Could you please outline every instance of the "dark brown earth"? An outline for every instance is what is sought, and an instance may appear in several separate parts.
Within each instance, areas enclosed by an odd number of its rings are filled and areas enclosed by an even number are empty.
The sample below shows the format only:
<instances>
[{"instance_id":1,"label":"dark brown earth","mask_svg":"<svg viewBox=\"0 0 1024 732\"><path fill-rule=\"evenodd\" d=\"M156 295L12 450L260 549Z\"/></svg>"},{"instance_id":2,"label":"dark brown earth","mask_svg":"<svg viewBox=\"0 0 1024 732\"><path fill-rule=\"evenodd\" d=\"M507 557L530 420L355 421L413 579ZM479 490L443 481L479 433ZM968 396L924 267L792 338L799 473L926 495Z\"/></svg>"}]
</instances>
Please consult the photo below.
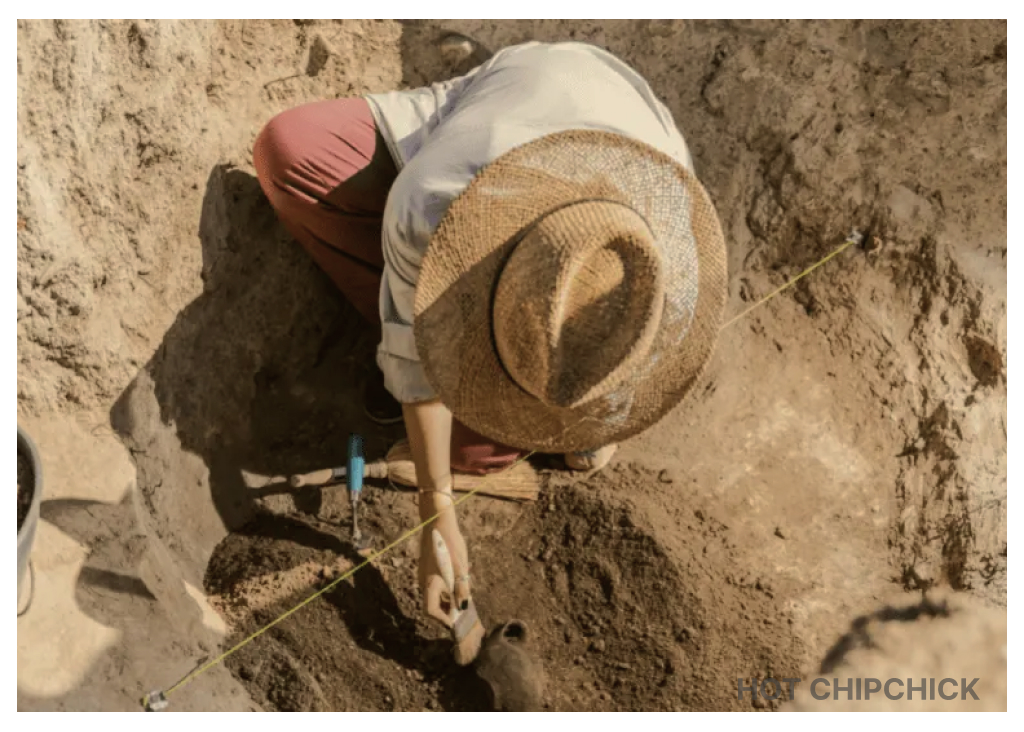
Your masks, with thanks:
<instances>
[{"instance_id":1,"label":"dark brown earth","mask_svg":"<svg viewBox=\"0 0 1024 732\"><path fill-rule=\"evenodd\" d=\"M729 526L699 508L679 510L678 490L640 465L624 465L586 482L552 484L538 505L500 509L465 527L474 552L475 599L488 626L517 617L530 627L531 647L549 672L544 707L553 710L737 710L751 706L736 699L736 679L797 674L802 649L785 608L786 597L739 564ZM402 552L386 556L292 616L227 661L259 704L278 710L487 710L491 698L472 670L457 668L450 659L450 645L436 629L419 620L414 581L415 562L405 545ZM347 544L345 530L315 516L294 512L286 517L264 514L220 543L209 565L205 589L241 632L248 633L302 600L357 558ZM382 491L371 518L382 545L401 533L412 499ZM658 525L667 520L678 527L667 542ZM267 604L260 599L283 593L278 602Z\"/></svg>"},{"instance_id":2,"label":"dark brown earth","mask_svg":"<svg viewBox=\"0 0 1024 732\"><path fill-rule=\"evenodd\" d=\"M34 492L34 479L31 461L19 451L17 457L18 482L17 487L18 500L17 523L18 532L20 530L30 509Z\"/></svg>"}]
</instances>

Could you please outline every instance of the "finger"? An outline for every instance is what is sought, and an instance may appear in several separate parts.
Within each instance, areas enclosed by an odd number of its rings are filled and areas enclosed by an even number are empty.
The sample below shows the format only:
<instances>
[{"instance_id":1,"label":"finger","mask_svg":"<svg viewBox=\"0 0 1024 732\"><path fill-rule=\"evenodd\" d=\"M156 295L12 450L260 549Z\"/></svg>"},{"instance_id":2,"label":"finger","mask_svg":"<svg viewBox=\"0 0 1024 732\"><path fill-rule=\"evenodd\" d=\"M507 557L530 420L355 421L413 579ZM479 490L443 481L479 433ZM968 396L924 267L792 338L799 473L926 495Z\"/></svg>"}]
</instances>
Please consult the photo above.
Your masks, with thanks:
<instances>
[{"instance_id":1,"label":"finger","mask_svg":"<svg viewBox=\"0 0 1024 732\"><path fill-rule=\"evenodd\" d=\"M470 578L468 573L456 577L454 590L453 593L455 605L459 610L466 610L471 599L471 593Z\"/></svg>"},{"instance_id":2,"label":"finger","mask_svg":"<svg viewBox=\"0 0 1024 732\"><path fill-rule=\"evenodd\" d=\"M424 589L424 607L426 614L441 623L447 628L451 629L452 621L449 613L442 602L442 595L448 589L441 577L437 575L433 575L427 579L426 585Z\"/></svg>"},{"instance_id":3,"label":"finger","mask_svg":"<svg viewBox=\"0 0 1024 732\"><path fill-rule=\"evenodd\" d=\"M453 590L453 600L457 609L464 610L471 599L471 586L467 546L463 537L456 526L447 528L446 542L449 548L455 580Z\"/></svg>"}]
</instances>

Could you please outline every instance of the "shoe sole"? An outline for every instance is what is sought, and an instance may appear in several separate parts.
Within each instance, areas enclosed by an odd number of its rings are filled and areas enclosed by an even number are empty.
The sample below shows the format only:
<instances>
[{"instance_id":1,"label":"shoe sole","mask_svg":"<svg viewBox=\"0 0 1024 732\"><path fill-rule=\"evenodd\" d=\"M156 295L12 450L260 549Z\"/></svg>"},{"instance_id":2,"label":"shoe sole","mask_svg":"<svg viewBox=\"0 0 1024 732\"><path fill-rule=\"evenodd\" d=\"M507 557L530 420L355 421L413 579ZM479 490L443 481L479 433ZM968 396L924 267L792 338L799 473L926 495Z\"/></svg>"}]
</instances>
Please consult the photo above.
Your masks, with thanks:
<instances>
[{"instance_id":1,"label":"shoe sole","mask_svg":"<svg viewBox=\"0 0 1024 732\"><path fill-rule=\"evenodd\" d=\"M371 421L380 426L390 426L401 423L404 418L400 415L395 417L385 418L380 417L373 414L368 410L363 409L365 416Z\"/></svg>"}]
</instances>

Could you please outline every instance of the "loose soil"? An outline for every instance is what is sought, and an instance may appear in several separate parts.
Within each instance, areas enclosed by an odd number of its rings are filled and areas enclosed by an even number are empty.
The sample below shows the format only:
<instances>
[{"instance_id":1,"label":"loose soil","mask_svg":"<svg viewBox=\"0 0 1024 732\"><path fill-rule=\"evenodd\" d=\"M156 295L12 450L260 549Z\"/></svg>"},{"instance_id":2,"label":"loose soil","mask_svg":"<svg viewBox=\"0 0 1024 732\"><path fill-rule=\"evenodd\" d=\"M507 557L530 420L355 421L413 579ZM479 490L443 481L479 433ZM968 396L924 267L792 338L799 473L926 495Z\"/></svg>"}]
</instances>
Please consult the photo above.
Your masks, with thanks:
<instances>
[{"instance_id":1,"label":"loose soil","mask_svg":"<svg viewBox=\"0 0 1024 732\"><path fill-rule=\"evenodd\" d=\"M19 450L17 456L17 469L18 473L17 494L18 501L17 518L17 527L19 532L30 509L34 493L34 475L31 460Z\"/></svg>"},{"instance_id":2,"label":"loose soil","mask_svg":"<svg viewBox=\"0 0 1024 732\"><path fill-rule=\"evenodd\" d=\"M531 633L531 647L549 673L544 705L550 710L729 710L750 708L751 701L737 702L736 679L798 674L803 653L784 594L739 561L730 527L708 512L679 505L678 491L639 465L627 465L581 484L552 485L543 503L473 521L467 529L472 548L478 607L488 626L516 618L525 622ZM419 619L419 601L414 591L415 562L407 554L385 557L295 615L228 661L258 702L277 710L486 710L490 702L485 686L450 661L450 644ZM240 631L250 631L297 603L357 559L347 546L344 531L313 516L296 513L286 516L262 515L217 547L207 571L206 590ZM394 512L377 503L373 527L383 543L399 536L403 525ZM668 522L678 527L670 536L660 529Z\"/></svg>"}]
</instances>

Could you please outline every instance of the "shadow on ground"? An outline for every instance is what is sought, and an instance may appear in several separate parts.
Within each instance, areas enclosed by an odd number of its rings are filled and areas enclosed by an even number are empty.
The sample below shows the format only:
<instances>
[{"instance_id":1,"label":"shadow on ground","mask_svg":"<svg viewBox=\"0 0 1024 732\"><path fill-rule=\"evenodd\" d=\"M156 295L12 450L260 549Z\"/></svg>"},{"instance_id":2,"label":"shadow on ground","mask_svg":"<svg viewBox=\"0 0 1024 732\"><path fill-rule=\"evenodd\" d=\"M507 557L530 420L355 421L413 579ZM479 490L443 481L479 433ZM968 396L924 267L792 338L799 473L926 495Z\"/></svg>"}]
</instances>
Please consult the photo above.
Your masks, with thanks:
<instances>
[{"instance_id":1,"label":"shadow on ground","mask_svg":"<svg viewBox=\"0 0 1024 732\"><path fill-rule=\"evenodd\" d=\"M331 287L279 224L253 175L219 164L209 176L199 228L203 257L203 293L180 313L143 373L154 387L162 424L173 425L183 451L199 456L209 471L209 490L221 519L230 530L243 524L254 516L254 494L244 479L244 472L267 476L300 472L343 462L348 434L354 431L366 436L369 450L383 450L389 436L364 419L359 398L363 381L373 363L374 341L353 310ZM154 426L140 423L124 395L111 410L111 425L124 437L138 460L140 435Z\"/></svg>"}]
</instances>

